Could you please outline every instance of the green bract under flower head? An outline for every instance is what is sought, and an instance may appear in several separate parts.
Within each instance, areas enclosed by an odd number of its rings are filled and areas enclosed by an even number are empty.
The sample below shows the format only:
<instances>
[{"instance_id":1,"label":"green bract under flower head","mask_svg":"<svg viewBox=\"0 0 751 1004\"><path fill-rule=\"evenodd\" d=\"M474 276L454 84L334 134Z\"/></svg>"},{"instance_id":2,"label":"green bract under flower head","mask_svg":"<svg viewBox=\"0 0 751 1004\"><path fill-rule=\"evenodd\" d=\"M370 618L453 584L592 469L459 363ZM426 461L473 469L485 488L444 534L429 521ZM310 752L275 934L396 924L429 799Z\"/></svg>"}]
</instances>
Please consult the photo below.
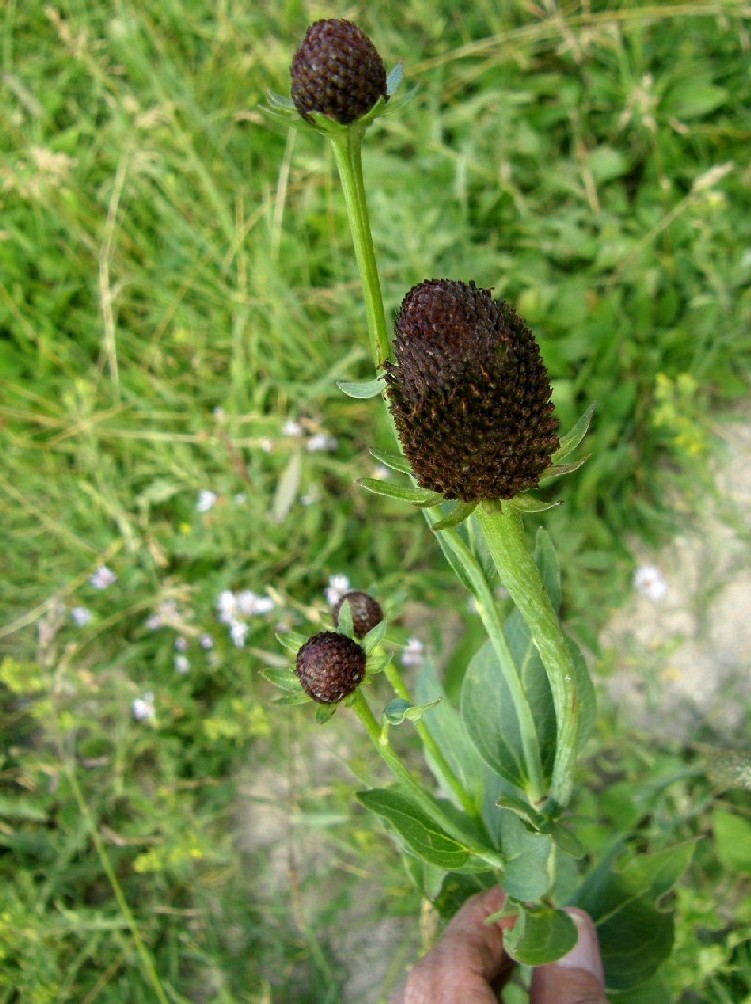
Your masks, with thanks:
<instances>
[{"instance_id":1,"label":"green bract under flower head","mask_svg":"<svg viewBox=\"0 0 751 1004\"><path fill-rule=\"evenodd\" d=\"M321 704L337 704L354 691L364 679L366 667L366 655L364 649L356 642L342 634L326 631L314 635L298 650L295 671L305 692L315 701Z\"/></svg>"},{"instance_id":2,"label":"green bract under flower head","mask_svg":"<svg viewBox=\"0 0 751 1004\"><path fill-rule=\"evenodd\" d=\"M292 83L291 96L297 110L306 120L311 121L311 113L318 112L344 125L355 122L369 111L381 97L387 97L387 78L384 64L376 48L366 34L354 24L346 20L328 19L318 21L311 25L293 59L291 69Z\"/></svg>"},{"instance_id":3,"label":"green bract under flower head","mask_svg":"<svg viewBox=\"0 0 751 1004\"><path fill-rule=\"evenodd\" d=\"M411 289L403 301L397 320L394 347L396 364L385 364L390 405L402 446L420 486L464 502L510 498L537 485L559 443L548 374L533 334L508 303L491 299L490 291L453 280L427 280Z\"/></svg>"},{"instance_id":4,"label":"green bract under flower head","mask_svg":"<svg viewBox=\"0 0 751 1004\"><path fill-rule=\"evenodd\" d=\"M362 638L371 630L384 619L384 613L379 603L370 595L361 591L349 591L342 596L334 606L333 615L335 625L339 628L339 615L343 604L346 600L349 604L355 636Z\"/></svg>"}]
</instances>

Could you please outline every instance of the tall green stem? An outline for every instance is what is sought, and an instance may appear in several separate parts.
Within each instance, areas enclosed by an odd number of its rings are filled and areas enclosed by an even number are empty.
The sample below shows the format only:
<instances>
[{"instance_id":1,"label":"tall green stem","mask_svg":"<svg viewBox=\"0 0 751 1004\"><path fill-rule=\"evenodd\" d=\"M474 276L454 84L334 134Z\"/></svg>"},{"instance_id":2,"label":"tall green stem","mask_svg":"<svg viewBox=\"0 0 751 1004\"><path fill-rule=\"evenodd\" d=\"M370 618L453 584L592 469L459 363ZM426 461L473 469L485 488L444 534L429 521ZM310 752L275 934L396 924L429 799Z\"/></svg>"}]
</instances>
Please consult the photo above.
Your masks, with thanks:
<instances>
[{"instance_id":1,"label":"tall green stem","mask_svg":"<svg viewBox=\"0 0 751 1004\"><path fill-rule=\"evenodd\" d=\"M389 357L389 342L380 284L370 226L363 178L361 152L362 132L354 128L349 128L340 135L330 137L344 195L353 241L356 258L361 276L364 293L372 355L378 371Z\"/></svg>"},{"instance_id":2,"label":"tall green stem","mask_svg":"<svg viewBox=\"0 0 751 1004\"><path fill-rule=\"evenodd\" d=\"M579 724L579 706L576 682L576 673L570 649L559 623L526 540L520 515L511 502L482 502L475 513L503 585L527 624L546 671L554 703L557 723L557 747L551 782L551 802L547 809L552 813L569 802L573 783L573 775L578 746Z\"/></svg>"}]
</instances>

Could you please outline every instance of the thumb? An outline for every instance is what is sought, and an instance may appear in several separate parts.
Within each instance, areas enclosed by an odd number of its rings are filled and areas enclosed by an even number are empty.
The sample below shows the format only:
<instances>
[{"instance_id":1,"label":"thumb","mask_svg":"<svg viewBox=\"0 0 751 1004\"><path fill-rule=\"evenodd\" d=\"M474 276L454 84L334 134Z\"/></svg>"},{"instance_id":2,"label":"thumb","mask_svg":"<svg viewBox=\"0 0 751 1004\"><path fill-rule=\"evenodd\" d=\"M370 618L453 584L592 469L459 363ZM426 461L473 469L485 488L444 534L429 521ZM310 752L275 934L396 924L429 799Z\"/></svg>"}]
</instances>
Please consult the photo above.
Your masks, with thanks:
<instances>
[{"instance_id":1,"label":"thumb","mask_svg":"<svg viewBox=\"0 0 751 1004\"><path fill-rule=\"evenodd\" d=\"M571 908L566 911L573 918L578 930L578 943L568 954L556 962L536 969L532 981L530 1004L607 1004L604 985L604 977L595 924L583 911Z\"/></svg>"}]
</instances>

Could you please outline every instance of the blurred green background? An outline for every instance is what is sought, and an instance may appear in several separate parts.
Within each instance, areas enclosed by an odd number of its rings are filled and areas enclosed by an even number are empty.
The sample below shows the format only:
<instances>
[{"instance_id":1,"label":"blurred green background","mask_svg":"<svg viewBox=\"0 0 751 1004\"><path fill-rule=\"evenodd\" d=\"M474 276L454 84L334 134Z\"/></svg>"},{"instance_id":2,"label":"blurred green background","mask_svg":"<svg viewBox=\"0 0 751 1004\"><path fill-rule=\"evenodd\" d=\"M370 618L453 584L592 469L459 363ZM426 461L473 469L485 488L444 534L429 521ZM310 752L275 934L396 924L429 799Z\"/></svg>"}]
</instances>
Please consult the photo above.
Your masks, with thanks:
<instances>
[{"instance_id":1,"label":"blurred green background","mask_svg":"<svg viewBox=\"0 0 751 1004\"><path fill-rule=\"evenodd\" d=\"M467 10L442 0L327 7L299 2L6 0L0 11L2 126L0 133L0 409L3 572L0 683L0 1002L305 1002L379 1000L375 974L388 989L420 948L420 905L379 825L358 813L350 792L380 777L348 712L336 716L322 737L309 709L276 708L258 669L285 663L273 632L329 625L325 591L334 575L402 605L404 638L417 631L456 673L478 640L478 624L418 514L360 491L354 479L379 473L368 447L390 445L378 402L345 399L334 381L369 378L368 347L356 268L330 152L319 136L276 128L258 111L267 89L288 94L288 65L308 23L322 16L349 17L370 33L389 67L403 59L407 85L420 81L420 94L397 116L379 120L365 141L365 177L388 312L423 278L471 279L515 303L540 339L564 430L596 399L587 466L554 488L568 504L543 518L562 556L567 622L596 660L598 629L630 588L632 540L659 542L675 526L666 491L703 484L715 416L749 388L751 292L751 8L745 3L496 2L477 0ZM751 1000L751 954L737 927L748 914L748 860L715 853L707 840L683 893L671 988L683 1001ZM605 707L589 781L615 773L629 798L582 802L603 831L632 817L642 779L681 770L684 751L634 742ZM650 807L648 833L708 834L715 794L705 781L687 779ZM377 919L380 957L361 961ZM715 889L737 910L731 933ZM709 932L697 951L697 923Z\"/></svg>"}]
</instances>

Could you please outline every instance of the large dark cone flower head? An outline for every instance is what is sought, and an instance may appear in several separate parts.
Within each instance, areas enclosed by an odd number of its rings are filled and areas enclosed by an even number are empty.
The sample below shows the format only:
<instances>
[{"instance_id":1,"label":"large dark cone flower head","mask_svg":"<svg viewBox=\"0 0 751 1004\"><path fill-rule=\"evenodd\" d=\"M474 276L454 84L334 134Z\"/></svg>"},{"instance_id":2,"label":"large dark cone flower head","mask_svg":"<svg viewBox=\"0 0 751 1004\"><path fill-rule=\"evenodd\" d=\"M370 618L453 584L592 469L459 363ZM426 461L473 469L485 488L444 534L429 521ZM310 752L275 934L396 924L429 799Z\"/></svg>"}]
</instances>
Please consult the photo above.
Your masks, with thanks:
<instances>
[{"instance_id":1,"label":"large dark cone flower head","mask_svg":"<svg viewBox=\"0 0 751 1004\"><path fill-rule=\"evenodd\" d=\"M508 499L537 485L559 443L551 396L551 385L535 337L508 303L491 299L490 291L460 281L427 279L409 291L397 316L394 350L396 363L385 364L390 405L402 446L420 486L468 503L496 499Z\"/></svg>"},{"instance_id":2,"label":"large dark cone flower head","mask_svg":"<svg viewBox=\"0 0 751 1004\"><path fill-rule=\"evenodd\" d=\"M387 77L385 67L380 55L368 36L356 25L346 20L327 19L315 22L309 28L292 62L291 71L292 82L291 97L298 112L310 122L310 113L319 112L344 125L349 125L370 111L380 98L387 96Z\"/></svg>"}]
</instances>

